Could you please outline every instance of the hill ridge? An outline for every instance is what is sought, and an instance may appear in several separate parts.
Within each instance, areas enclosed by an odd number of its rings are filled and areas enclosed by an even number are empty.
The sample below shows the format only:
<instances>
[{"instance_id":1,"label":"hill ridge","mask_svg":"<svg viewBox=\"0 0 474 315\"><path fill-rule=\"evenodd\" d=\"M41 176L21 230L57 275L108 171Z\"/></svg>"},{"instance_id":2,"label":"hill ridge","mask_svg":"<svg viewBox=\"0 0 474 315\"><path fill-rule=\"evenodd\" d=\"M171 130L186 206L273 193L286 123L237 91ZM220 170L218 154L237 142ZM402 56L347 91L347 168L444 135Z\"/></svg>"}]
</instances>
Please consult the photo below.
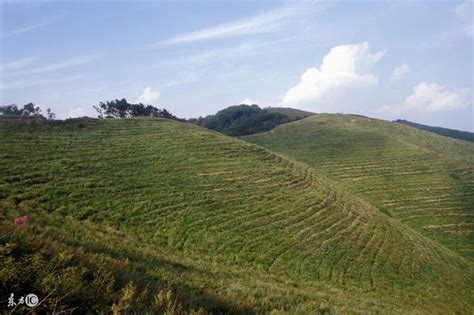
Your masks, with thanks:
<instances>
[{"instance_id":1,"label":"hill ridge","mask_svg":"<svg viewBox=\"0 0 474 315\"><path fill-rule=\"evenodd\" d=\"M400 124L414 128L427 131L433 133L443 136L465 141L474 142L474 133L455 129L433 126L422 124L417 123L402 119L398 119L392 122Z\"/></svg>"}]
</instances>

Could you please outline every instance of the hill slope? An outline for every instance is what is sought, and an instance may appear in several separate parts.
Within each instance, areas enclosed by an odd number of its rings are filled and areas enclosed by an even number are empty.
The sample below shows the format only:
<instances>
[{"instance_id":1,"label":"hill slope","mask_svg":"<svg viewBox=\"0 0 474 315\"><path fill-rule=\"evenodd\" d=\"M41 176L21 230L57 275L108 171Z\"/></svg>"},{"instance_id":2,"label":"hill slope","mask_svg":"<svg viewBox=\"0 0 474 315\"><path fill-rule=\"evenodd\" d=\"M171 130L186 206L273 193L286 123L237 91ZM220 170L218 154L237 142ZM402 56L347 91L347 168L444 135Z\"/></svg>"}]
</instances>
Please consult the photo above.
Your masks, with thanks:
<instances>
[{"instance_id":1,"label":"hill slope","mask_svg":"<svg viewBox=\"0 0 474 315\"><path fill-rule=\"evenodd\" d=\"M352 191L383 211L472 260L474 256L474 144L443 137L427 132L384 121L350 115L318 115L293 123L280 126L270 132L247 137L245 139L304 162L312 166L321 173L349 187Z\"/></svg>"},{"instance_id":2,"label":"hill slope","mask_svg":"<svg viewBox=\"0 0 474 315\"><path fill-rule=\"evenodd\" d=\"M292 108L280 107L267 107L262 110L264 110L270 112L272 112L282 114L292 118L292 120L296 120L315 115L317 114L310 112Z\"/></svg>"},{"instance_id":3,"label":"hill slope","mask_svg":"<svg viewBox=\"0 0 474 315\"><path fill-rule=\"evenodd\" d=\"M444 136L467 141L474 142L474 133L470 132L451 129L439 127L430 126L416 123L405 120L399 119L394 121L396 123L402 124L419 129L439 134Z\"/></svg>"},{"instance_id":4,"label":"hill slope","mask_svg":"<svg viewBox=\"0 0 474 315\"><path fill-rule=\"evenodd\" d=\"M101 310L100 302L124 311L133 301L142 308L160 308L163 290L173 288L189 308L204 307L212 311L258 312L282 309L307 313L325 310L352 312L381 311L389 312L472 311L472 287L474 272L471 264L457 254L434 242L347 192L328 183L312 169L274 154L260 147L188 124L160 119L91 120L29 125L6 123L1 124L0 145L3 149L0 163L2 223L0 239L2 299L8 297L12 288L33 290L41 296L47 296L53 309L54 302ZM35 266L34 278L15 276L15 268L26 262L26 266ZM17 228L11 223L13 218L25 213L31 218L27 228Z\"/></svg>"}]
</instances>

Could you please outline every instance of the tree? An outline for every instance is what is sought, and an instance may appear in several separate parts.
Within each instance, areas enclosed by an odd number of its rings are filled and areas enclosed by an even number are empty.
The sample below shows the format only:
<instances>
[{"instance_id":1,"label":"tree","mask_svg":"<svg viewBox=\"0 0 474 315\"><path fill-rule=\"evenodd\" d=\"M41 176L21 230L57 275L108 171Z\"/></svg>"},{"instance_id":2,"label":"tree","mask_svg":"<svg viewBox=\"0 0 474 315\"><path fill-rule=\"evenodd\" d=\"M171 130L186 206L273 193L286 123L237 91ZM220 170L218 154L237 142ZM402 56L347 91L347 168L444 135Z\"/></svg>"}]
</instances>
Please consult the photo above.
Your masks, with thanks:
<instances>
[{"instance_id":1,"label":"tree","mask_svg":"<svg viewBox=\"0 0 474 315\"><path fill-rule=\"evenodd\" d=\"M10 104L12 105L8 105L0 107L0 114L3 116L8 116L6 115L13 116L21 116L22 112L15 104Z\"/></svg>"},{"instance_id":2,"label":"tree","mask_svg":"<svg viewBox=\"0 0 474 315\"><path fill-rule=\"evenodd\" d=\"M48 108L47 111L47 119L51 121L51 120L55 120L55 112L54 114L50 108Z\"/></svg>"},{"instance_id":3,"label":"tree","mask_svg":"<svg viewBox=\"0 0 474 315\"><path fill-rule=\"evenodd\" d=\"M231 136L240 136L252 134L269 130L280 124L295 120L287 115L269 111L261 108L257 105L247 105L243 104L241 105L231 106L218 112L214 115L210 115L203 118L199 117L198 119L188 120L209 129L215 130Z\"/></svg>"},{"instance_id":4,"label":"tree","mask_svg":"<svg viewBox=\"0 0 474 315\"><path fill-rule=\"evenodd\" d=\"M112 101L100 102L99 105L94 105L93 107L98 113L98 118L122 118L141 117L159 117L177 120L181 120L175 116L165 109L160 109L150 105L145 105L141 103L137 104L132 104L128 102L125 98L119 100L117 99Z\"/></svg>"},{"instance_id":5,"label":"tree","mask_svg":"<svg viewBox=\"0 0 474 315\"><path fill-rule=\"evenodd\" d=\"M27 103L29 104L24 105L23 109L22 116L41 116L41 111L40 107L36 106L32 103Z\"/></svg>"},{"instance_id":6,"label":"tree","mask_svg":"<svg viewBox=\"0 0 474 315\"><path fill-rule=\"evenodd\" d=\"M18 108L16 104L14 104L3 106L0 107L0 114L6 116L42 116L40 107L36 106L32 103L29 103L25 105L24 104L23 108Z\"/></svg>"}]
</instances>

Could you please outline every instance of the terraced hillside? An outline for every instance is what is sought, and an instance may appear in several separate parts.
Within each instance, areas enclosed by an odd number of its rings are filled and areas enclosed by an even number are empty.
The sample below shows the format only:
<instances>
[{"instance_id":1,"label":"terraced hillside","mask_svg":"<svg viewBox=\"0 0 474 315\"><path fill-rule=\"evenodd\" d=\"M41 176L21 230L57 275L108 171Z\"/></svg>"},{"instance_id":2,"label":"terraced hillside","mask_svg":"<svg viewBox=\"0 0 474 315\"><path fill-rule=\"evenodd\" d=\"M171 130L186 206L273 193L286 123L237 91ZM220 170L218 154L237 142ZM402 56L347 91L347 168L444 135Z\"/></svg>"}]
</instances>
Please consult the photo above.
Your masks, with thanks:
<instances>
[{"instance_id":1,"label":"terraced hillside","mask_svg":"<svg viewBox=\"0 0 474 315\"><path fill-rule=\"evenodd\" d=\"M245 139L313 166L318 172L343 184L356 194L382 211L419 231L423 234L457 252L472 261L474 257L474 144L464 141L444 137L420 130L389 122L351 115L327 115L311 116L300 121L280 126L270 132L247 137Z\"/></svg>"},{"instance_id":2,"label":"terraced hillside","mask_svg":"<svg viewBox=\"0 0 474 315\"><path fill-rule=\"evenodd\" d=\"M1 299L5 299L13 288L31 288L51 301L50 309L61 303L87 305L97 311L103 310L96 300L100 294L111 293L103 298L116 310L126 310L135 295L141 298L140 307L162 302L163 295L153 298L155 291L173 287L190 308L204 307L211 311L266 312L276 309L313 313L318 311L427 313L432 312L472 312L474 273L472 263L340 188L329 183L313 169L275 154L261 147L189 124L161 119L126 119L122 120L75 120L66 122L25 124L2 122L0 138L1 156L0 171L2 182L0 193L2 228L0 234L0 267ZM44 278L19 277L14 267L30 259L37 272L57 268ZM15 227L12 219L26 213L31 217L27 227ZM105 289L95 291L79 286L84 282ZM131 294L135 285L140 294ZM121 290L129 280L134 282Z\"/></svg>"}]
</instances>

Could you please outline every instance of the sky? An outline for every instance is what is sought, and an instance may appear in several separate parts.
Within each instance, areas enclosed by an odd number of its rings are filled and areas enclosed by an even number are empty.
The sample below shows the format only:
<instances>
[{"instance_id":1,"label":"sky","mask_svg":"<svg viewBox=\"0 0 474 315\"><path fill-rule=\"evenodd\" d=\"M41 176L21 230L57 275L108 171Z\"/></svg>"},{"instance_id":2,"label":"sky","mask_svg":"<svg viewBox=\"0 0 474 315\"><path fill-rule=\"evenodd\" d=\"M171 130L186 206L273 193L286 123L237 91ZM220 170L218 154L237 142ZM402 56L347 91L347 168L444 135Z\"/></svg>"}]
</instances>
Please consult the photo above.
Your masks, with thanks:
<instances>
[{"instance_id":1,"label":"sky","mask_svg":"<svg viewBox=\"0 0 474 315\"><path fill-rule=\"evenodd\" d=\"M212 114L228 106L240 104L257 104L263 107L291 107L317 112L359 114L388 120L405 119L425 124L474 131L473 68L473 3L469 1L279 1L71 1L42 1L0 0L0 105L35 103L44 109L51 108L58 118L97 116L92 106L104 101L125 98L131 102L140 102L167 109L179 117L188 118Z\"/></svg>"}]
</instances>

